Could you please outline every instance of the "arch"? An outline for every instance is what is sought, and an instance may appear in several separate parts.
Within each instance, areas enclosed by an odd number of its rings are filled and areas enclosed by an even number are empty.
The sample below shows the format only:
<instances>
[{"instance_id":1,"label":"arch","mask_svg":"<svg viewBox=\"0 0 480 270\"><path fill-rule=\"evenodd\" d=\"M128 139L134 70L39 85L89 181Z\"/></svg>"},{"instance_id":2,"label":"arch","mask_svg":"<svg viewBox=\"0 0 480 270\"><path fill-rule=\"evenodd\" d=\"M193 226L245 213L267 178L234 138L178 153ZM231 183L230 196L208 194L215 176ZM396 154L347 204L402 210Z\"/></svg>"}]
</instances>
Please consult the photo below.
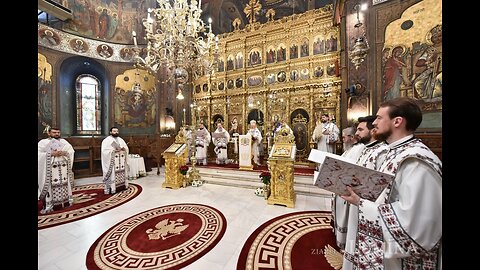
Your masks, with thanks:
<instances>
[{"instance_id":1,"label":"arch","mask_svg":"<svg viewBox=\"0 0 480 270\"><path fill-rule=\"evenodd\" d=\"M247 126L248 126L251 120L255 120L257 123L257 127L265 125L264 124L264 114L261 110L257 109L253 109L249 111L247 119Z\"/></svg>"},{"instance_id":2,"label":"arch","mask_svg":"<svg viewBox=\"0 0 480 270\"><path fill-rule=\"evenodd\" d=\"M109 124L111 121L109 114L108 114L110 102L106 102L111 100L109 76L108 72L103 65L93 59L81 56L74 56L64 60L61 64L59 69L58 94L58 104L60 104L58 111L60 126L63 135L68 136L77 135L76 118L77 120L76 101L76 80L80 74L88 74L98 79L100 86L101 122L101 134L108 134L109 130Z\"/></svg>"},{"instance_id":3,"label":"arch","mask_svg":"<svg viewBox=\"0 0 480 270\"><path fill-rule=\"evenodd\" d=\"M212 126L210 130L212 131L216 130L216 126L217 122L221 122L223 126L224 122L224 118L223 116L219 114L215 114L212 118L212 123L211 121Z\"/></svg>"},{"instance_id":4,"label":"arch","mask_svg":"<svg viewBox=\"0 0 480 270\"><path fill-rule=\"evenodd\" d=\"M295 137L295 141L297 150L297 154L304 155L308 147L308 138L310 133L308 129L309 115L306 110L300 108L293 111L290 116L290 121L293 133Z\"/></svg>"}]
</instances>

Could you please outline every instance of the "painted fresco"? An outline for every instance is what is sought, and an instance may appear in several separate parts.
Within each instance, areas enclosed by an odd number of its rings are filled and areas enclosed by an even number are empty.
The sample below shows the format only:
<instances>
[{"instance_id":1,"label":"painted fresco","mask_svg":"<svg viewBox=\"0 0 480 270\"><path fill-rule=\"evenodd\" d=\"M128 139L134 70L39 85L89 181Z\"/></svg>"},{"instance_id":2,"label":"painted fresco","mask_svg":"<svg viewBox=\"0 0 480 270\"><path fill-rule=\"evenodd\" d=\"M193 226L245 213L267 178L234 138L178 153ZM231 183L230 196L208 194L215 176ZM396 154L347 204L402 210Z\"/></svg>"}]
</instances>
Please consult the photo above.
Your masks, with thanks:
<instances>
[{"instance_id":1,"label":"painted fresco","mask_svg":"<svg viewBox=\"0 0 480 270\"><path fill-rule=\"evenodd\" d=\"M128 70L123 74L117 76L114 98L114 115L115 125L122 127L126 127L130 128L135 127L141 127L145 128L154 125L156 114L156 101L155 96L154 77L143 70Z\"/></svg>"},{"instance_id":2,"label":"painted fresco","mask_svg":"<svg viewBox=\"0 0 480 270\"><path fill-rule=\"evenodd\" d=\"M144 32L142 24L142 19L147 17L147 9L155 5L155 0L64 0L60 3L71 10L74 18L62 24L62 30L78 35L90 38L103 40L114 43L133 44L132 31L137 31L137 40L142 41L144 36Z\"/></svg>"},{"instance_id":3,"label":"painted fresco","mask_svg":"<svg viewBox=\"0 0 480 270\"><path fill-rule=\"evenodd\" d=\"M390 23L387 27L385 33L385 42L382 52L382 79L381 100L389 100L401 96L408 96L417 100L424 113L424 120L419 128L441 128L442 94L442 15L442 2L438 0L425 0L410 7L403 12L401 18Z\"/></svg>"},{"instance_id":4,"label":"painted fresco","mask_svg":"<svg viewBox=\"0 0 480 270\"><path fill-rule=\"evenodd\" d=\"M45 133L47 126L52 126L53 115L52 104L52 88L52 67L44 55L38 53L38 135L39 139Z\"/></svg>"}]
</instances>

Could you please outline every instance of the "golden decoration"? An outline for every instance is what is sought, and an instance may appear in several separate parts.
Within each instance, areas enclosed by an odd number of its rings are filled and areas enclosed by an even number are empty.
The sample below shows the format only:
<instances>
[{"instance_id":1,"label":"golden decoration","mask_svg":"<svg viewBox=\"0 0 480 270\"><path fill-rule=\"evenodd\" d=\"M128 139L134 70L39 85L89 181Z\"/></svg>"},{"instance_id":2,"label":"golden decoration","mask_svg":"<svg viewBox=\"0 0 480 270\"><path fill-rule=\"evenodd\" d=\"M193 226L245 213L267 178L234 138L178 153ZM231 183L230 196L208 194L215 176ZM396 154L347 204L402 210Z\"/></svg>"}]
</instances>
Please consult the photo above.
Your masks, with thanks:
<instances>
[{"instance_id":1,"label":"golden decoration","mask_svg":"<svg viewBox=\"0 0 480 270\"><path fill-rule=\"evenodd\" d=\"M46 56L40 53L38 53L38 77L46 81L44 82L51 82L52 72L52 68L51 64L47 62Z\"/></svg>"},{"instance_id":2,"label":"golden decoration","mask_svg":"<svg viewBox=\"0 0 480 270\"><path fill-rule=\"evenodd\" d=\"M268 9L266 13L266 18L267 16L268 21L273 21L274 19L274 15L275 17L276 13L274 9Z\"/></svg>"},{"instance_id":3,"label":"golden decoration","mask_svg":"<svg viewBox=\"0 0 480 270\"><path fill-rule=\"evenodd\" d=\"M162 182L162 187L167 188L177 189L183 186L184 177L179 170L180 166L186 165L186 159L188 155L188 150L186 146L186 137L184 131L184 127L181 127L179 132L175 139L175 143L170 146L167 150L177 148L176 152L169 152L165 151L161 154L165 160L165 180L163 184ZM182 145L179 148L176 144Z\"/></svg>"},{"instance_id":4,"label":"golden decoration","mask_svg":"<svg viewBox=\"0 0 480 270\"><path fill-rule=\"evenodd\" d=\"M288 207L295 208L296 194L294 190L294 168L293 168L295 160L295 144L294 140L295 138L288 128L284 124L275 137L275 143L273 147L274 150L269 158L267 163L271 174L270 187L270 195L267 201L268 204L275 204L284 205ZM286 156L287 151L291 153L291 155ZM280 154L275 155L276 150Z\"/></svg>"},{"instance_id":5,"label":"golden decoration","mask_svg":"<svg viewBox=\"0 0 480 270\"><path fill-rule=\"evenodd\" d=\"M256 0L249 0L249 2L244 9L244 13L245 13L250 23L250 24L254 24L256 21L256 16L259 15L262 5Z\"/></svg>"},{"instance_id":6,"label":"golden decoration","mask_svg":"<svg viewBox=\"0 0 480 270\"><path fill-rule=\"evenodd\" d=\"M178 219L174 221L170 221L169 219L164 219L156 224L155 226L156 230L152 229L147 229L146 232L148 236L149 240L156 240L160 239L165 240L173 236L175 236L181 234L185 229L189 227L189 225L182 225L183 219Z\"/></svg>"},{"instance_id":7,"label":"golden decoration","mask_svg":"<svg viewBox=\"0 0 480 270\"><path fill-rule=\"evenodd\" d=\"M234 31L240 30L239 29L239 28L241 24L241 20L239 18L235 18L232 23L233 28L234 26Z\"/></svg>"},{"instance_id":8,"label":"golden decoration","mask_svg":"<svg viewBox=\"0 0 480 270\"><path fill-rule=\"evenodd\" d=\"M325 248L324 251L324 255L327 261L330 265L330 266L336 270L338 270L342 269L343 263L343 254L339 252L332 247L328 244Z\"/></svg>"}]
</instances>

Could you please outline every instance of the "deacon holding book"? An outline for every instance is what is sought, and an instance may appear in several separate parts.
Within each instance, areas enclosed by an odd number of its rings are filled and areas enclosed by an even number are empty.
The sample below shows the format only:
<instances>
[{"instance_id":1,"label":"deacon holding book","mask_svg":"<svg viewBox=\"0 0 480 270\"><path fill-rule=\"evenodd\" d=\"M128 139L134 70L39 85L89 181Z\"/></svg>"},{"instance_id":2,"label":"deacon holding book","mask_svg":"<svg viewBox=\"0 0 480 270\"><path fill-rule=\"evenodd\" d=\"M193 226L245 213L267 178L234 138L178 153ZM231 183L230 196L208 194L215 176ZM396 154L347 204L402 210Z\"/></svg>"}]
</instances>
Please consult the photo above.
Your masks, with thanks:
<instances>
[{"instance_id":1,"label":"deacon holding book","mask_svg":"<svg viewBox=\"0 0 480 270\"><path fill-rule=\"evenodd\" d=\"M260 147L262 147L261 140L262 142L262 137L261 133L257 127L256 122L255 120L251 120L250 123L250 128L247 133L250 133L252 137L252 151L254 163L259 166L261 165L259 159L260 151Z\"/></svg>"},{"instance_id":2,"label":"deacon holding book","mask_svg":"<svg viewBox=\"0 0 480 270\"><path fill-rule=\"evenodd\" d=\"M73 202L72 189L74 187L72 167L73 166L74 150L71 144L60 136L60 129L52 127L48 127L48 134L49 138L38 141L38 199L43 202L43 208L40 212L43 214L51 212L55 210L70 206Z\"/></svg>"},{"instance_id":3,"label":"deacon holding book","mask_svg":"<svg viewBox=\"0 0 480 270\"><path fill-rule=\"evenodd\" d=\"M199 127L196 132L195 147L196 145L196 154L197 164L201 165L199 164L207 165L207 148L211 141L211 136L207 129L205 127L203 123L199 123Z\"/></svg>"},{"instance_id":4,"label":"deacon holding book","mask_svg":"<svg viewBox=\"0 0 480 270\"><path fill-rule=\"evenodd\" d=\"M217 156L216 160L216 164L226 164L227 158L228 160L227 153L227 145L230 138L230 136L227 130L223 128L222 124L221 122L217 122L217 129L212 133L213 141L214 146L215 144L214 152L215 152Z\"/></svg>"},{"instance_id":5,"label":"deacon holding book","mask_svg":"<svg viewBox=\"0 0 480 270\"><path fill-rule=\"evenodd\" d=\"M357 231L358 217L358 207L347 202L337 195L335 195L335 202L332 208L332 214L334 219L336 239L337 239L337 246L345 250L353 250ZM353 157L358 165L373 169L377 169L381 161L381 158L386 152L387 145L373 138L372 133L374 127L372 122L376 119L376 115L369 115L371 116L359 117L355 135L359 144L365 145L359 156ZM352 152L348 151L341 155L345 157L351 156ZM352 258L353 254L346 254ZM351 268L347 266L344 267Z\"/></svg>"},{"instance_id":6,"label":"deacon holding book","mask_svg":"<svg viewBox=\"0 0 480 270\"><path fill-rule=\"evenodd\" d=\"M378 171L391 173L395 175L394 181L389 184L375 201L368 200L360 197L349 187L350 194L341 197L353 205L358 206L359 211L357 233L353 250L346 249L343 269L426 269L441 269L442 223L442 163L436 155L424 144L414 136L414 132L422 121L422 113L419 107L413 99L402 97L386 101L381 104L373 124L375 128L373 134L377 140L384 141L388 144L388 149Z\"/></svg>"},{"instance_id":7,"label":"deacon holding book","mask_svg":"<svg viewBox=\"0 0 480 270\"><path fill-rule=\"evenodd\" d=\"M101 146L101 159L103 175L103 181L105 185L104 190L104 194L112 194L125 189L128 187L127 176L127 157L129 153L129 148L123 139L119 135L119 131L117 127L110 127L110 135L103 140Z\"/></svg>"}]
</instances>

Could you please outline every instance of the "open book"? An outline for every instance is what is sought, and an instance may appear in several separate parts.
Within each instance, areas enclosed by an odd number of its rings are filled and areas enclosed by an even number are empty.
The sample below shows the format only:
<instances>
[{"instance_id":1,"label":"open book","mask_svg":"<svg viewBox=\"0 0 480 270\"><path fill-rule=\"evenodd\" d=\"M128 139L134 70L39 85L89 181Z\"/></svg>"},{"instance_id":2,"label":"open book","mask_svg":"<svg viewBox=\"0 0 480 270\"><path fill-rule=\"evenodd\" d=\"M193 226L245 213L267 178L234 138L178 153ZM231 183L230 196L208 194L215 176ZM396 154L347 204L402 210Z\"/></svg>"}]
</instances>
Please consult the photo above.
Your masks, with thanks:
<instances>
[{"instance_id":1,"label":"open book","mask_svg":"<svg viewBox=\"0 0 480 270\"><path fill-rule=\"evenodd\" d=\"M314 173L314 179L313 184L321 188L335 193L339 195L348 195L349 193L346 187L351 186L354 192L358 194L362 198L375 201L388 184L394 180L394 175L389 173L384 173L358 165L346 158L330 153L313 149L312 149L308 158L308 160L321 164L319 171Z\"/></svg>"}]
</instances>

